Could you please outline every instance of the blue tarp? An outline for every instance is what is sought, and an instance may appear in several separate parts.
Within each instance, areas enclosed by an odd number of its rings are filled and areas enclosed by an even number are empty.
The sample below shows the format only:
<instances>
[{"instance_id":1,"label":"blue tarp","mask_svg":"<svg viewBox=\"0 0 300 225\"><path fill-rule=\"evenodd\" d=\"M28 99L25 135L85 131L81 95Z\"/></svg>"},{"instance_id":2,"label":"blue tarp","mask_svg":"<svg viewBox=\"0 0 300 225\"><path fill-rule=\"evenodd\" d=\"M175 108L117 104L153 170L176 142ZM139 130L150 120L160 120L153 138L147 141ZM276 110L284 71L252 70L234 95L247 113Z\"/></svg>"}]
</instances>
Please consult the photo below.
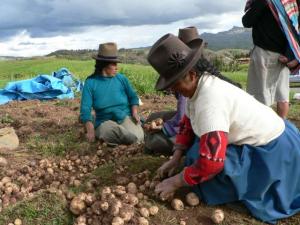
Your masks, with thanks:
<instances>
[{"instance_id":1,"label":"blue tarp","mask_svg":"<svg viewBox=\"0 0 300 225\"><path fill-rule=\"evenodd\" d=\"M52 75L39 75L34 78L20 81L10 82L6 85L4 89L0 89L0 105L5 104L10 101L17 100L28 100L37 99L41 100L58 99L70 99L74 98L74 92L82 91L83 84L70 73L68 69L62 68L57 71L52 73Z\"/></svg>"}]
</instances>

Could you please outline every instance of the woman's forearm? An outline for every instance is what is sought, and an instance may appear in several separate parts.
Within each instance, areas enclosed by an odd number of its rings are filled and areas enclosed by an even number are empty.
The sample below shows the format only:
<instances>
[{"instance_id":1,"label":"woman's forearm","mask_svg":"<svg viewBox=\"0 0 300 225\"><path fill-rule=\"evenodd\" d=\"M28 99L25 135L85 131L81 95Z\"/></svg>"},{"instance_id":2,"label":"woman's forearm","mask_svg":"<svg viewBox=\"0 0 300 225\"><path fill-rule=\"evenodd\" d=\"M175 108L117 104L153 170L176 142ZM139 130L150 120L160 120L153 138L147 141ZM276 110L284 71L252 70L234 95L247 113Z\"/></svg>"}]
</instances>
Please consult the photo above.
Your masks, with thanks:
<instances>
[{"instance_id":1,"label":"woman's forearm","mask_svg":"<svg viewBox=\"0 0 300 225\"><path fill-rule=\"evenodd\" d=\"M131 111L132 115L139 113L138 112L138 106L136 105L132 105L131 107Z\"/></svg>"}]
</instances>

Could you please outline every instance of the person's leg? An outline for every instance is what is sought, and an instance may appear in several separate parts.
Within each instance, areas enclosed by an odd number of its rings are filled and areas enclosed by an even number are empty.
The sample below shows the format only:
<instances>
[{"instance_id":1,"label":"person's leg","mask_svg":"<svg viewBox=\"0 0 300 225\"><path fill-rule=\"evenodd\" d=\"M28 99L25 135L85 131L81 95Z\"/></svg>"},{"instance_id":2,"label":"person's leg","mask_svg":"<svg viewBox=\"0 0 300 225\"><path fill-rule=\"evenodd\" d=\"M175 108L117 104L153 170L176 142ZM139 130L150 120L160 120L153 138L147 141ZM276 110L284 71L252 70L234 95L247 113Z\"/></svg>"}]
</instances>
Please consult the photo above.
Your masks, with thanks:
<instances>
[{"instance_id":1,"label":"person's leg","mask_svg":"<svg viewBox=\"0 0 300 225\"><path fill-rule=\"evenodd\" d=\"M110 121L106 121L99 126L96 130L96 137L99 139L109 143L120 144L131 144L136 142L137 141L137 137L122 126L113 121L109 120Z\"/></svg>"},{"instance_id":2,"label":"person's leg","mask_svg":"<svg viewBox=\"0 0 300 225\"><path fill-rule=\"evenodd\" d=\"M266 105L271 105L271 96L267 89L267 81L268 71L266 67L267 61L265 54L265 50L264 50L257 46L255 46L251 53L250 65L249 65L247 81L247 92L260 102Z\"/></svg>"},{"instance_id":3,"label":"person's leg","mask_svg":"<svg viewBox=\"0 0 300 225\"><path fill-rule=\"evenodd\" d=\"M124 120L120 125L121 126L126 130L126 134L124 131L124 134L126 137L127 135L130 141L131 139L132 134L135 138L136 136L136 141L134 142L139 142L139 143L144 141L144 133L143 129L140 124L136 124L135 121L134 123L131 117L127 116ZM130 134L130 135L128 134L129 132Z\"/></svg>"},{"instance_id":4,"label":"person's leg","mask_svg":"<svg viewBox=\"0 0 300 225\"><path fill-rule=\"evenodd\" d=\"M287 118L288 113L289 109L289 102L277 102L277 114L284 119Z\"/></svg>"},{"instance_id":5,"label":"person's leg","mask_svg":"<svg viewBox=\"0 0 300 225\"><path fill-rule=\"evenodd\" d=\"M160 131L161 132L153 133L147 133L145 139L145 152L148 153L153 154L157 154L172 155L173 144L171 140L162 132Z\"/></svg>"},{"instance_id":6,"label":"person's leg","mask_svg":"<svg viewBox=\"0 0 300 225\"><path fill-rule=\"evenodd\" d=\"M277 103L277 113L280 117L285 118L287 118L288 113L289 109L289 76L290 72L288 68L282 65L281 72L280 72L277 84L276 92L275 96L275 100Z\"/></svg>"}]
</instances>

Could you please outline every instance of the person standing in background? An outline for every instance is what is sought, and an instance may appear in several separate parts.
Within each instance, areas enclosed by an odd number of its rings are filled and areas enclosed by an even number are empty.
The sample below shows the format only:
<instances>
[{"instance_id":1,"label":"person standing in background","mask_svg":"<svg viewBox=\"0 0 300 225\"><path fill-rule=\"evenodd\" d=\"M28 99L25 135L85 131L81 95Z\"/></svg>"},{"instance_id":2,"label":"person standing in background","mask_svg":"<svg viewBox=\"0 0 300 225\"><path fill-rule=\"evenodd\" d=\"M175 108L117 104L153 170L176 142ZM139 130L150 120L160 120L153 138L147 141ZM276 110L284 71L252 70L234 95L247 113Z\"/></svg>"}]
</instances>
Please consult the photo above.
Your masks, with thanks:
<instances>
[{"instance_id":1,"label":"person standing in background","mask_svg":"<svg viewBox=\"0 0 300 225\"><path fill-rule=\"evenodd\" d=\"M288 67L279 61L281 55L283 55L289 50L288 41L271 11L266 0L251 0L246 2L245 13L242 19L243 26L247 28L252 28L252 34L254 47L251 53L250 65L249 65L247 85L247 92L255 97L259 101L268 106L270 106L277 102L277 112L280 117L285 118L287 117L289 109L289 76L290 72Z\"/></svg>"}]
</instances>

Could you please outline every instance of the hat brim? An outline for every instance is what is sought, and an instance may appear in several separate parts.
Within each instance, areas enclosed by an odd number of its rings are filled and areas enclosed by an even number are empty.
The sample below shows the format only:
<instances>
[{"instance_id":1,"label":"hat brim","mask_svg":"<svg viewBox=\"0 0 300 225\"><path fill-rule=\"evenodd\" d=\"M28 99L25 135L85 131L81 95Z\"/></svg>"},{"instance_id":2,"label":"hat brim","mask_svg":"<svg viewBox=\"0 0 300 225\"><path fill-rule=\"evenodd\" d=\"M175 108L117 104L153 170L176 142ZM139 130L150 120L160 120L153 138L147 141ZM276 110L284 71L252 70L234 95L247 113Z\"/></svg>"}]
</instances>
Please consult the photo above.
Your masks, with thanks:
<instances>
[{"instance_id":1,"label":"hat brim","mask_svg":"<svg viewBox=\"0 0 300 225\"><path fill-rule=\"evenodd\" d=\"M179 71L171 77L166 78L166 76L163 76L161 74L155 86L155 89L159 91L165 90L167 89L179 79L183 77L197 62L201 56L202 55L203 47L203 40L201 39L195 39L194 41L193 39L193 44L191 48L192 50L191 54L188 57L188 63Z\"/></svg>"},{"instance_id":2,"label":"hat brim","mask_svg":"<svg viewBox=\"0 0 300 225\"><path fill-rule=\"evenodd\" d=\"M117 58L112 58L114 59L109 58L111 59L100 57L97 55L93 55L92 58L96 60L108 62L113 62L120 63L121 61Z\"/></svg>"}]
</instances>

